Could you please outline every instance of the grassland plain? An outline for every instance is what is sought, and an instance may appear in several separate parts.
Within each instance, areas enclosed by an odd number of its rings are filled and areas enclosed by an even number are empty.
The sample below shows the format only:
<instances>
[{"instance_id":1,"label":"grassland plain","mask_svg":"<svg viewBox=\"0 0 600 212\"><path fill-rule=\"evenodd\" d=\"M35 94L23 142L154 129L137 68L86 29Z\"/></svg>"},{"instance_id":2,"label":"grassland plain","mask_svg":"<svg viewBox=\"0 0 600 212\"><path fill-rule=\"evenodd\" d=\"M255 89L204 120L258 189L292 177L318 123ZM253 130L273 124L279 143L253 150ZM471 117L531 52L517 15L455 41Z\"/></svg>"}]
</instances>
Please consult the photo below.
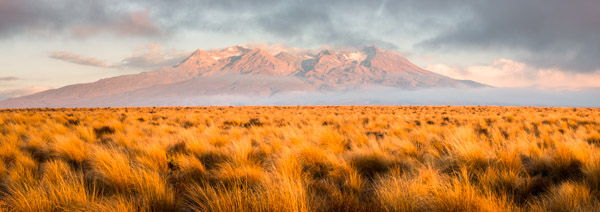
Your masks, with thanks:
<instances>
[{"instance_id":1,"label":"grassland plain","mask_svg":"<svg viewBox=\"0 0 600 212\"><path fill-rule=\"evenodd\" d=\"M600 209L600 108L468 107L411 107L347 106L295 107L203 107L60 109L36 109L0 110L0 211L53 211L58 210L103 211L403 211L592 211Z\"/></svg>"}]
</instances>

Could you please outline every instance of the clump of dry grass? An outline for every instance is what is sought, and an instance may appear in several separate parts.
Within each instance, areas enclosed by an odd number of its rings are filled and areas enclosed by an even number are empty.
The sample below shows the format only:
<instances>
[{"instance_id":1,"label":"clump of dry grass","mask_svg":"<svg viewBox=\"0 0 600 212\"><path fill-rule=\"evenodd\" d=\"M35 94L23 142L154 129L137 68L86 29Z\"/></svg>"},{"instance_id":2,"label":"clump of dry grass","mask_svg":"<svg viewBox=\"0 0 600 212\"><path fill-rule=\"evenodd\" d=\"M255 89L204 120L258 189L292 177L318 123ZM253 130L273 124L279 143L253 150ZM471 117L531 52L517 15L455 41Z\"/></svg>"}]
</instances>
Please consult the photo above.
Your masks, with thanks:
<instances>
[{"instance_id":1,"label":"clump of dry grass","mask_svg":"<svg viewBox=\"0 0 600 212\"><path fill-rule=\"evenodd\" d=\"M75 166L79 166L83 165L83 162L89 158L90 150L86 149L88 148L85 142L78 138L74 136L57 136L53 145L50 146L51 151L55 156L64 160Z\"/></svg>"},{"instance_id":2,"label":"clump of dry grass","mask_svg":"<svg viewBox=\"0 0 600 212\"><path fill-rule=\"evenodd\" d=\"M589 188L582 184L581 184L568 181L561 184L552 186L550 189L548 194L544 195L537 201L532 203L531 206L532 211L596 211L600 206L597 197L594 196Z\"/></svg>"},{"instance_id":3,"label":"clump of dry grass","mask_svg":"<svg viewBox=\"0 0 600 212\"><path fill-rule=\"evenodd\" d=\"M389 170L397 164L396 159L394 157L377 152L370 152L366 153L356 153L350 157L349 161L352 167L358 171L362 176L368 179L372 179L378 175L387 173Z\"/></svg>"},{"instance_id":4,"label":"clump of dry grass","mask_svg":"<svg viewBox=\"0 0 600 212\"><path fill-rule=\"evenodd\" d=\"M68 210L98 210L100 206L97 201L97 197L95 193L95 188L86 184L82 175L72 171L69 165L62 161L55 160L44 163L43 168L44 175L39 180L23 181L9 181L7 187L6 195L1 205L5 206L17 211L45 211Z\"/></svg>"},{"instance_id":5,"label":"clump of dry grass","mask_svg":"<svg viewBox=\"0 0 600 212\"><path fill-rule=\"evenodd\" d=\"M600 110L592 108L466 107L317 107L199 107L72 109L46 109L0 110L0 211L274 211L582 211L593 211L600 206Z\"/></svg>"},{"instance_id":6,"label":"clump of dry grass","mask_svg":"<svg viewBox=\"0 0 600 212\"><path fill-rule=\"evenodd\" d=\"M106 190L117 193L126 192L132 189L134 182L134 178L137 178L136 174L131 166L131 161L127 155L117 150L107 149L99 146L94 152L94 155L90 162L92 169L88 171L89 178L93 178L93 181L99 184Z\"/></svg>"}]
</instances>

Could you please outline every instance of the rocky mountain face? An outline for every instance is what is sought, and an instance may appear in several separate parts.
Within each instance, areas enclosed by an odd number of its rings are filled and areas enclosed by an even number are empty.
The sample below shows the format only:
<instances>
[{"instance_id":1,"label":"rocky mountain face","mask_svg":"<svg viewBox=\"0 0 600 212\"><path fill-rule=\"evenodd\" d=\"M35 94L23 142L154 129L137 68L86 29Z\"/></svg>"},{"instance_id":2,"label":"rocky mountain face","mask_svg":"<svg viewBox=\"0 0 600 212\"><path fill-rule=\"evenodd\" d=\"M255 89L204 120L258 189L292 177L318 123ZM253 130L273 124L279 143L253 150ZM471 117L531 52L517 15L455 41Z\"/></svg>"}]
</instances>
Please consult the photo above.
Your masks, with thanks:
<instances>
[{"instance_id":1,"label":"rocky mountain face","mask_svg":"<svg viewBox=\"0 0 600 212\"><path fill-rule=\"evenodd\" d=\"M324 92L334 90L351 90L371 86L382 86L409 89L447 87L484 87L485 85L471 81L457 80L422 69L402 57L375 47L367 47L355 52L323 50L317 54L295 54L283 52L273 55L262 49L248 49L238 46L232 46L216 51L197 50L185 60L173 66L147 72L104 79L91 83L71 85L27 96L7 100L0 102L0 108L41 107L80 107L169 105L169 100L202 96L227 95L254 95L265 96L293 91L310 92ZM193 104L202 104L200 101Z\"/></svg>"}]
</instances>

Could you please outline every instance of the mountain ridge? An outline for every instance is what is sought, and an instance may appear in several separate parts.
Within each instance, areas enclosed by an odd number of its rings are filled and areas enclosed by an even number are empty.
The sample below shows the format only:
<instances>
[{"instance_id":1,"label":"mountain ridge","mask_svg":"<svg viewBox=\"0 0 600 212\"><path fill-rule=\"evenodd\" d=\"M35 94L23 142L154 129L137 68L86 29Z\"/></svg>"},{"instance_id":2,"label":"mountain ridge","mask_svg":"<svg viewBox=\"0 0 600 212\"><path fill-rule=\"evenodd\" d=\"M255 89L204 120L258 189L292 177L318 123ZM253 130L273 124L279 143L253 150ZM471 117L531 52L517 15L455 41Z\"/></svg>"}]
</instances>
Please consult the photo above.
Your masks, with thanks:
<instances>
[{"instance_id":1,"label":"mountain ridge","mask_svg":"<svg viewBox=\"0 0 600 212\"><path fill-rule=\"evenodd\" d=\"M0 108L43 107L80 107L132 105L127 103L128 99L155 98L169 97L192 98L199 96L227 94L268 95L291 91L321 92L335 90L350 90L366 86L383 86L407 89L450 87L485 87L486 85L471 81L454 79L420 68L403 57L380 49L374 46L369 46L357 51L336 51L326 48L316 54L295 54L282 51L276 54L271 54L261 48L249 49L239 46L233 46L211 51L199 49L176 65L136 74L124 75L99 80L95 82L70 85L64 87L0 102Z\"/></svg>"}]
</instances>

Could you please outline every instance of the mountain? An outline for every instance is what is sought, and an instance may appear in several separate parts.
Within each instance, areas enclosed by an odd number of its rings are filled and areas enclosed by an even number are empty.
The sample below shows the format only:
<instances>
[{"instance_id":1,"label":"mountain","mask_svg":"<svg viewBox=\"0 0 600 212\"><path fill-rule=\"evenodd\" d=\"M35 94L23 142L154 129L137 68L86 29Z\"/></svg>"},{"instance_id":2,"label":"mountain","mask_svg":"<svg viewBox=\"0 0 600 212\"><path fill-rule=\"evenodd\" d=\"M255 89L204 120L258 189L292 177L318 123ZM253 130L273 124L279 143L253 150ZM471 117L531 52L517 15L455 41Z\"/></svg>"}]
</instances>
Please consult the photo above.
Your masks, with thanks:
<instances>
[{"instance_id":1,"label":"mountain","mask_svg":"<svg viewBox=\"0 0 600 212\"><path fill-rule=\"evenodd\" d=\"M7 100L0 102L0 108L47 107L81 107L170 105L171 101L180 104L182 99L199 100L186 103L195 105L202 104L199 97L225 95L269 96L276 93L297 92L307 92L350 91L372 86L396 87L402 89L437 88L448 87L485 87L486 85L471 81L457 80L422 69L401 56L373 47L366 47L359 51L335 51L326 49L314 54L294 54L286 52L280 52L274 55L262 49L249 49L239 46L232 46L217 51L197 50L184 60L176 65L138 74L126 75L109 78L90 83L71 85L27 96Z\"/></svg>"}]
</instances>

